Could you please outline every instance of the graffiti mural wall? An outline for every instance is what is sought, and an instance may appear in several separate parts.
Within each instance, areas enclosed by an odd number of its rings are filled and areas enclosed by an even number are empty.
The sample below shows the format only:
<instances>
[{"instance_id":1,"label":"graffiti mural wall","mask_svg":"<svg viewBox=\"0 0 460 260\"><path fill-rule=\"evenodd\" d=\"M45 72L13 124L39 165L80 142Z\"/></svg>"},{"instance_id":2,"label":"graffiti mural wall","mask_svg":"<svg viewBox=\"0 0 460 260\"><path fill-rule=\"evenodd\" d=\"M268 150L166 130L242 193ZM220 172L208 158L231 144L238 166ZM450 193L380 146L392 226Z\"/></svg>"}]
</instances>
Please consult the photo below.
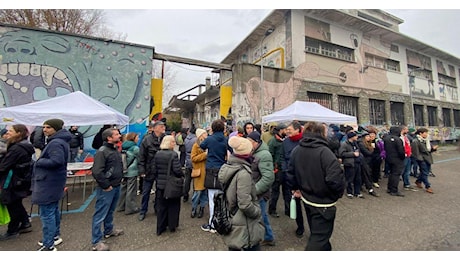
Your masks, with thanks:
<instances>
[{"instance_id":1,"label":"graffiti mural wall","mask_svg":"<svg viewBox=\"0 0 460 260\"><path fill-rule=\"evenodd\" d=\"M81 91L123 113L129 116L130 120L129 131L145 131L145 120L148 120L150 100L150 86L152 70L153 47L138 46L91 38L87 38L38 30L33 30L0 26L0 108L25 104L67 94L76 91ZM99 130L100 126L89 126L80 128L86 139L92 139L94 134ZM78 111L80 104L68 104Z\"/></svg>"}]
</instances>

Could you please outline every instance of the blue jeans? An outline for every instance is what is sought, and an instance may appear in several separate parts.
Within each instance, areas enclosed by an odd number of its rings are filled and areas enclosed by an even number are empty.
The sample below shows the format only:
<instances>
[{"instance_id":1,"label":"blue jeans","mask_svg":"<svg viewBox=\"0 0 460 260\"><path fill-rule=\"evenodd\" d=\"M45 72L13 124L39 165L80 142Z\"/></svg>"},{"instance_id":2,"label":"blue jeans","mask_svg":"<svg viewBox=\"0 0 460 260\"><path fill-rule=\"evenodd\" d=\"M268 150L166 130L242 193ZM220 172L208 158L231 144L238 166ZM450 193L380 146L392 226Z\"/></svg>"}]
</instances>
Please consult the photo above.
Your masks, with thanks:
<instances>
[{"instance_id":1,"label":"blue jeans","mask_svg":"<svg viewBox=\"0 0 460 260\"><path fill-rule=\"evenodd\" d=\"M418 161L418 165L420 169L420 173L416 181L418 183L422 183L424 184L426 189L430 188L431 186L431 185L428 180L428 178L431 168L431 164L430 164L425 161Z\"/></svg>"},{"instance_id":2,"label":"blue jeans","mask_svg":"<svg viewBox=\"0 0 460 260\"><path fill-rule=\"evenodd\" d=\"M201 207L205 207L208 202L208 198L207 189L203 190L201 190L199 191L195 190L193 193L192 198L192 209L197 209L198 205Z\"/></svg>"},{"instance_id":3,"label":"blue jeans","mask_svg":"<svg viewBox=\"0 0 460 260\"><path fill-rule=\"evenodd\" d=\"M57 201L52 203L44 205L39 205L39 211L40 219L42 223L43 240L43 245L48 248L55 246L54 245L54 237L60 236L60 220L59 201Z\"/></svg>"},{"instance_id":4,"label":"blue jeans","mask_svg":"<svg viewBox=\"0 0 460 260\"><path fill-rule=\"evenodd\" d=\"M98 187L96 189L96 198L95 211L93 215L92 222L92 244L96 244L103 238L103 234L101 230L102 224L104 225L104 234L110 234L113 229L113 214L116 208L117 204L120 194L120 186L114 188L110 191L105 191Z\"/></svg>"},{"instance_id":5,"label":"blue jeans","mask_svg":"<svg viewBox=\"0 0 460 260\"><path fill-rule=\"evenodd\" d=\"M266 202L264 198L260 198L259 203L261 208L263 221L264 223L265 231L264 240L268 241L272 241L274 240L274 236L269 219L267 211L267 200Z\"/></svg>"},{"instance_id":6,"label":"blue jeans","mask_svg":"<svg viewBox=\"0 0 460 260\"><path fill-rule=\"evenodd\" d=\"M411 157L407 157L404 159L404 163L403 178L403 182L405 187L408 186L410 186L410 176L411 168L412 164Z\"/></svg>"}]
</instances>

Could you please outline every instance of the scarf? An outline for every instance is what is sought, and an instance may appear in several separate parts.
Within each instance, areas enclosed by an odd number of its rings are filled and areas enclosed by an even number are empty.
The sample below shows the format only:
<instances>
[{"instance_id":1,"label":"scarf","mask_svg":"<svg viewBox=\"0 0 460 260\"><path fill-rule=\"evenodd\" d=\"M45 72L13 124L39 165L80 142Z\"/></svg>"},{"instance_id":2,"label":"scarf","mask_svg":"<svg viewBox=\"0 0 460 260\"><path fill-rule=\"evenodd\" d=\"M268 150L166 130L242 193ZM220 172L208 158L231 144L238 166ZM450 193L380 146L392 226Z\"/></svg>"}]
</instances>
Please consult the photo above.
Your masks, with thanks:
<instances>
[{"instance_id":1,"label":"scarf","mask_svg":"<svg viewBox=\"0 0 460 260\"><path fill-rule=\"evenodd\" d=\"M291 141L296 142L298 142L302 137L303 133L301 132L300 131L297 135L291 136L289 137Z\"/></svg>"},{"instance_id":2,"label":"scarf","mask_svg":"<svg viewBox=\"0 0 460 260\"><path fill-rule=\"evenodd\" d=\"M418 135L417 138L422 142L420 143L425 143L427 151L430 152L431 152L431 146L430 142L428 138L423 138L422 136Z\"/></svg>"}]
</instances>

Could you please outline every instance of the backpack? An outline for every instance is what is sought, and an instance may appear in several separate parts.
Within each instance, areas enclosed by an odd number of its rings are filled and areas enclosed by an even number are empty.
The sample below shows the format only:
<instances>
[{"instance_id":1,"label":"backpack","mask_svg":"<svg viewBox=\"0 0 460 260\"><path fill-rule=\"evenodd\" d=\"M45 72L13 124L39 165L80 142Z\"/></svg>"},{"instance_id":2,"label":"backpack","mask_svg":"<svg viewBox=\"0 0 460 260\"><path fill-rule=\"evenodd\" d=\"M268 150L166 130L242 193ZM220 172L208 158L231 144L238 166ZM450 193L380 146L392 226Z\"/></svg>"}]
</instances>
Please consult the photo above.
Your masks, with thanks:
<instances>
[{"instance_id":1,"label":"backpack","mask_svg":"<svg viewBox=\"0 0 460 260\"><path fill-rule=\"evenodd\" d=\"M233 178L237 173L235 173L229 180L223 190L216 193L213 199L214 203L214 210L212 219L212 223L214 227L218 234L223 235L228 235L232 230L231 216L232 216L237 212L231 212L229 208L229 204L226 195L226 191L231 182Z\"/></svg>"}]
</instances>

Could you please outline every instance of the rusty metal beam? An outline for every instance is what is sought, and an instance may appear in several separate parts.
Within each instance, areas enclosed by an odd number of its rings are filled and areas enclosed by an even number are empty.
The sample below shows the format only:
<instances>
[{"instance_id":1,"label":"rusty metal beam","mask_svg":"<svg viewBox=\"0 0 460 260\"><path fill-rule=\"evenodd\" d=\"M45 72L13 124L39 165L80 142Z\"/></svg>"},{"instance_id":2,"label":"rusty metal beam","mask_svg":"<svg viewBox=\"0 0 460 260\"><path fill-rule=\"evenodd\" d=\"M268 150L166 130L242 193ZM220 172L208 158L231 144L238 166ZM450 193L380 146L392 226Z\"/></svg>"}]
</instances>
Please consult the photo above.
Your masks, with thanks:
<instances>
[{"instance_id":1,"label":"rusty metal beam","mask_svg":"<svg viewBox=\"0 0 460 260\"><path fill-rule=\"evenodd\" d=\"M174 62L186 64L190 65L203 67L216 69L221 70L231 71L232 69L232 65L226 64L216 63L193 59L180 57L169 55L157 53L156 52L153 54L153 58L157 60L162 60L170 62Z\"/></svg>"}]
</instances>

